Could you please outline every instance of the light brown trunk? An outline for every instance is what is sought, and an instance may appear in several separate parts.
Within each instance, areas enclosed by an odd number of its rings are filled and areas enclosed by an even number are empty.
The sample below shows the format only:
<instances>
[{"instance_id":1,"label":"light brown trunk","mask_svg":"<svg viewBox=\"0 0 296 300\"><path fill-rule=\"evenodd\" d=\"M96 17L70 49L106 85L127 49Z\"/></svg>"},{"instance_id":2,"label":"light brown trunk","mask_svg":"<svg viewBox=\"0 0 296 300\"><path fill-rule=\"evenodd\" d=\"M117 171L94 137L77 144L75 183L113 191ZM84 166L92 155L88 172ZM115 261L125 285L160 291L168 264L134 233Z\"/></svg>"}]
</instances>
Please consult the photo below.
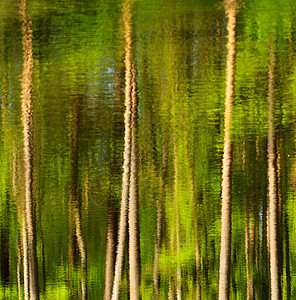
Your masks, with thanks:
<instances>
[{"instance_id":1,"label":"light brown trunk","mask_svg":"<svg viewBox=\"0 0 296 300\"><path fill-rule=\"evenodd\" d=\"M115 74L116 78L115 91L115 100L113 116L112 141L112 151L110 161L110 192L108 200L107 234L106 241L106 258L105 285L104 300L108 300L111 299L116 255L117 233L118 211L118 205L119 201L114 193L114 189L119 183L119 173L121 170L120 160L121 162L121 155L119 150L121 143L122 136L118 129L118 128L122 128L123 124L122 102L124 94L122 90L122 87L124 83L124 68L120 67Z\"/></svg>"},{"instance_id":2,"label":"light brown trunk","mask_svg":"<svg viewBox=\"0 0 296 300\"><path fill-rule=\"evenodd\" d=\"M252 274L253 258L253 254L252 256L253 251L254 239L254 225L253 220L248 220L247 216L246 215L245 226L245 247L246 263L247 283L247 299L250 300L254 299L254 283ZM246 205L245 208L246 210Z\"/></svg>"},{"instance_id":3,"label":"light brown trunk","mask_svg":"<svg viewBox=\"0 0 296 300\"><path fill-rule=\"evenodd\" d=\"M235 2L230 0L225 2L225 9L228 20L227 27L228 33L226 70L226 90L224 122L224 141L222 175L222 205L221 228L221 241L219 279L219 300L225 300L229 299L230 275L231 236L231 199L232 171L232 145L230 133L231 121L234 93L234 79L235 65L236 47L235 43L236 11Z\"/></svg>"},{"instance_id":4,"label":"light brown trunk","mask_svg":"<svg viewBox=\"0 0 296 300\"><path fill-rule=\"evenodd\" d=\"M69 207L69 219L70 232L69 247L70 255L74 255L74 231L80 256L81 268L81 299L87 299L87 254L83 235L82 231L81 218L81 202L78 189L78 141L79 137L80 117L80 112L82 97L81 95L76 95L71 97L70 106L70 118L69 122L70 140L69 144L70 148L70 160L71 164L70 169L70 184ZM69 263L72 264L75 257L69 257Z\"/></svg>"},{"instance_id":5,"label":"light brown trunk","mask_svg":"<svg viewBox=\"0 0 296 300\"><path fill-rule=\"evenodd\" d=\"M77 239L78 248L80 253L81 261L81 268L82 272L81 285L82 296L81 298L82 300L86 300L87 298L87 254L83 235L82 231L81 218L81 213L79 208L78 206L74 208L75 227Z\"/></svg>"},{"instance_id":6,"label":"light brown trunk","mask_svg":"<svg viewBox=\"0 0 296 300\"><path fill-rule=\"evenodd\" d=\"M132 30L131 25L131 2L127 0L123 7L123 17L125 33L125 40L126 44L125 49L125 68L126 66L125 75L125 108L124 121L125 125L124 142L124 159L122 183L122 191L119 226L118 240L114 279L113 283L112 300L118 300L120 291L120 283L122 276L125 242L126 242L127 228L128 203L129 193L130 168L131 154L131 128L132 92L132 38L131 34Z\"/></svg>"},{"instance_id":7,"label":"light brown trunk","mask_svg":"<svg viewBox=\"0 0 296 300\"><path fill-rule=\"evenodd\" d=\"M173 300L175 299L174 294L174 290L172 277L170 274L169 281L169 287L168 296L168 300Z\"/></svg>"},{"instance_id":8,"label":"light brown trunk","mask_svg":"<svg viewBox=\"0 0 296 300\"><path fill-rule=\"evenodd\" d=\"M25 180L25 205L26 225L27 233L28 251L29 273L30 299L39 299L38 270L37 262L36 243L35 207L33 202L32 187L32 163L33 159L32 152L33 154L32 135L32 85L33 63L33 50L32 41L33 37L32 30L32 22L26 11L26 0L21 0L22 31L23 57L24 58L22 80L22 117L24 140L24 156L25 172L24 176Z\"/></svg>"},{"instance_id":9,"label":"light brown trunk","mask_svg":"<svg viewBox=\"0 0 296 300\"><path fill-rule=\"evenodd\" d=\"M22 261L21 250L21 246L18 242L17 257L17 283L18 299L20 300L22 299L21 284L21 267Z\"/></svg>"},{"instance_id":10,"label":"light brown trunk","mask_svg":"<svg viewBox=\"0 0 296 300\"><path fill-rule=\"evenodd\" d=\"M277 214L278 210L277 201L276 176L276 162L275 147L274 124L274 108L275 104L274 95L274 69L275 59L273 49L271 49L270 54L270 62L268 76L269 83L268 100L268 184L269 206L269 212L268 216L269 228L268 232L269 234L270 262L271 293L271 299L276 300L280 299L280 287L279 266L279 262L277 242L278 233Z\"/></svg>"},{"instance_id":11,"label":"light brown trunk","mask_svg":"<svg viewBox=\"0 0 296 300\"><path fill-rule=\"evenodd\" d=\"M76 97L78 96L71 96L69 103L69 158L70 162L69 189L69 240L68 249L69 271L69 277L70 293L72 293L72 275L74 264L77 260L76 249L76 242L75 217L74 210L77 205L78 197L78 140L79 118L79 101Z\"/></svg>"},{"instance_id":12,"label":"light brown trunk","mask_svg":"<svg viewBox=\"0 0 296 300\"><path fill-rule=\"evenodd\" d=\"M28 243L27 238L26 221L24 217L23 216L22 227L22 231L23 255L23 267L24 285L24 296L25 300L29 300L29 272L28 253Z\"/></svg>"},{"instance_id":13,"label":"light brown trunk","mask_svg":"<svg viewBox=\"0 0 296 300\"><path fill-rule=\"evenodd\" d=\"M129 254L130 276L130 299L135 300L139 299L140 275L140 247L139 238L140 234L139 229L139 214L138 191L138 183L137 146L137 109L138 101L137 96L136 73L134 66L132 68L132 114L131 125L132 131L131 144L131 154L130 177L130 187L129 210L128 216L129 222Z\"/></svg>"},{"instance_id":14,"label":"light brown trunk","mask_svg":"<svg viewBox=\"0 0 296 300\"><path fill-rule=\"evenodd\" d=\"M104 300L108 300L111 299L112 291L113 278L114 274L115 258L116 240L117 214L112 211L112 208L114 209L114 207L112 207L109 212L108 214L107 235L106 256L106 268L105 287Z\"/></svg>"}]
</instances>

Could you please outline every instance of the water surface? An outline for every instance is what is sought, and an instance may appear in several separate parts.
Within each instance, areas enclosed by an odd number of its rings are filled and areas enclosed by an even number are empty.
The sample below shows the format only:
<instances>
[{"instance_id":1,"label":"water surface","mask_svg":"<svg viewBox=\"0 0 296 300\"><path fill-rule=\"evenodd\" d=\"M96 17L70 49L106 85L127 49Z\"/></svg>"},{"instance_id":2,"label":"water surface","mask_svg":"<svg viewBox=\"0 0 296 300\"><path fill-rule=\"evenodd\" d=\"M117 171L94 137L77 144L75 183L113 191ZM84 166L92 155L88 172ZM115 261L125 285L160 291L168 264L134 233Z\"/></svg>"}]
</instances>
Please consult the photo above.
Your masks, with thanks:
<instances>
[{"instance_id":1,"label":"water surface","mask_svg":"<svg viewBox=\"0 0 296 300\"><path fill-rule=\"evenodd\" d=\"M160 299L296 299L295 222L296 173L295 153L295 51L296 7L292 1L253 0L239 1L176 1L166 0L58 1L21 0L0 2L0 95L1 101L0 170L0 299L112 299Z\"/></svg>"}]
</instances>

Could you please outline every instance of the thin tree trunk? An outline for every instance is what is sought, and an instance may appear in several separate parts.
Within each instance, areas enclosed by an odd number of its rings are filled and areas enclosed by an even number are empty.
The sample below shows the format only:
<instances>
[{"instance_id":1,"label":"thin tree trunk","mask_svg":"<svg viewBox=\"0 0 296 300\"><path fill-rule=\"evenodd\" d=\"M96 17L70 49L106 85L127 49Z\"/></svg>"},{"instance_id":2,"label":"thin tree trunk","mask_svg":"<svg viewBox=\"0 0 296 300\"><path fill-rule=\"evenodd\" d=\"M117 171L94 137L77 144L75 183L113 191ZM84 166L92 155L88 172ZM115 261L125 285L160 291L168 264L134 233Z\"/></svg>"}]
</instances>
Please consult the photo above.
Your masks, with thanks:
<instances>
[{"instance_id":1,"label":"thin tree trunk","mask_svg":"<svg viewBox=\"0 0 296 300\"><path fill-rule=\"evenodd\" d=\"M123 268L124 253L127 231L128 200L129 196L130 165L131 157L131 128L132 92L132 38L131 34L132 30L131 25L131 2L127 0L123 7L123 17L125 33L125 40L126 44L125 49L125 68L126 66L125 75L125 108L124 121L125 125L124 142L124 163L123 167L122 190L120 213L119 227L117 251L115 267L115 272L113 284L112 300L118 300L120 291L119 291Z\"/></svg>"},{"instance_id":2,"label":"thin tree trunk","mask_svg":"<svg viewBox=\"0 0 296 300\"><path fill-rule=\"evenodd\" d=\"M270 254L270 266L271 288L271 299L276 300L280 299L280 287L279 266L279 262L277 242L278 233L277 214L278 210L277 203L276 174L276 160L275 147L274 124L274 108L275 104L274 95L274 69L275 59L273 49L271 49L270 56L270 62L268 76L269 81L268 102L268 183L269 205L269 232Z\"/></svg>"},{"instance_id":3,"label":"thin tree trunk","mask_svg":"<svg viewBox=\"0 0 296 300\"><path fill-rule=\"evenodd\" d=\"M245 248L246 262L247 282L247 299L250 300L254 299L254 282L252 274L253 259L254 243L254 222L251 218L249 221L246 215L245 226Z\"/></svg>"},{"instance_id":4,"label":"thin tree trunk","mask_svg":"<svg viewBox=\"0 0 296 300\"><path fill-rule=\"evenodd\" d=\"M80 253L81 259L82 278L81 280L82 300L86 300L87 298L87 254L84 239L82 232L81 218L81 214L80 210L78 206L77 205L74 209L75 227L77 239L78 248Z\"/></svg>"},{"instance_id":5,"label":"thin tree trunk","mask_svg":"<svg viewBox=\"0 0 296 300\"><path fill-rule=\"evenodd\" d=\"M191 192L190 190L191 196L191 200L193 204L194 222L195 243L195 262L196 282L196 300L200 300L201 299L201 295L200 274L200 252L199 245L198 224L198 213L197 204L195 200L195 185L194 170L194 166L192 166L191 175Z\"/></svg>"},{"instance_id":6,"label":"thin tree trunk","mask_svg":"<svg viewBox=\"0 0 296 300\"><path fill-rule=\"evenodd\" d=\"M250 201L248 201L249 197L247 196L247 192L245 189L244 194L244 203L245 225L244 223L245 231L245 249L246 263L247 285L247 300L251 300L254 299L254 285L252 273L253 260L254 240L254 227L253 218L251 217L252 213L251 214L249 213L250 207ZM243 164L244 176L244 180L246 180L246 147L245 138L244 136L243 145L243 158L242 156Z\"/></svg>"},{"instance_id":7,"label":"thin tree trunk","mask_svg":"<svg viewBox=\"0 0 296 300\"><path fill-rule=\"evenodd\" d=\"M24 296L25 300L29 300L29 271L28 252L28 244L27 235L26 222L25 217L23 217L22 224L22 231L23 239L22 237L23 249L23 256L24 282Z\"/></svg>"},{"instance_id":8,"label":"thin tree trunk","mask_svg":"<svg viewBox=\"0 0 296 300\"><path fill-rule=\"evenodd\" d=\"M79 116L78 117L79 109L79 105L77 99L71 96L69 106L70 104L69 119L69 133L70 169L69 195L69 241L68 248L69 270L69 277L70 293L72 293L72 275L74 264L77 261L76 256L76 245L75 224L75 220L74 209L77 204L78 192L78 186L77 188L78 180L78 138Z\"/></svg>"},{"instance_id":9,"label":"thin tree trunk","mask_svg":"<svg viewBox=\"0 0 296 300\"><path fill-rule=\"evenodd\" d=\"M226 64L226 90L224 122L224 126L225 130L224 137L223 163L222 170L222 205L221 228L221 241L219 279L219 300L225 300L229 299L230 275L231 236L231 197L232 175L232 144L230 131L234 92L234 81L235 63L236 49L235 40L236 12L235 1L230 0L225 2L225 8L228 21L227 27L228 35L227 49L228 51Z\"/></svg>"},{"instance_id":10,"label":"thin tree trunk","mask_svg":"<svg viewBox=\"0 0 296 300\"><path fill-rule=\"evenodd\" d=\"M111 207L110 210L108 214L107 235L106 256L106 270L105 285L105 289L104 300L108 300L111 299L112 291L112 286L114 273L115 259L116 242L117 224L117 213L115 214Z\"/></svg>"},{"instance_id":11,"label":"thin tree trunk","mask_svg":"<svg viewBox=\"0 0 296 300\"><path fill-rule=\"evenodd\" d=\"M17 256L18 260L17 261L17 283L18 299L20 300L22 299L21 284L21 267L22 261L21 250L21 246L18 241Z\"/></svg>"},{"instance_id":12,"label":"thin tree trunk","mask_svg":"<svg viewBox=\"0 0 296 300\"><path fill-rule=\"evenodd\" d=\"M41 74L40 65L40 52L38 56L35 69L36 79L36 91L34 105L34 124L32 133L34 138L33 141L34 148L33 157L33 164L34 168L33 173L33 191L34 201L38 203L37 212L38 219L37 220L37 224L39 224L39 234L40 248L41 256L40 254L41 278L41 287L40 293L45 294L46 287L45 260L44 243L43 224L42 226L43 215L44 199L43 197L44 193L43 178L42 174L43 166L42 162L43 146L42 140L43 128L43 120L41 112L41 85L40 72Z\"/></svg>"},{"instance_id":13,"label":"thin tree trunk","mask_svg":"<svg viewBox=\"0 0 296 300\"><path fill-rule=\"evenodd\" d=\"M286 278L286 286L287 294L286 299L291 299L291 280L290 261L290 251L289 234L288 223L286 213L285 216L284 224L285 238L285 260Z\"/></svg>"},{"instance_id":14,"label":"thin tree trunk","mask_svg":"<svg viewBox=\"0 0 296 300\"><path fill-rule=\"evenodd\" d=\"M26 0L21 0L22 30L23 55L24 61L23 67L22 82L22 117L24 141L25 185L25 204L26 224L28 248L29 273L30 299L39 299L38 271L36 247L36 235L35 212L35 206L33 202L32 187L32 167L33 157L32 155L33 151L32 138L32 85L33 63L33 50L32 41L33 37L32 30L32 22L30 18L26 13Z\"/></svg>"},{"instance_id":15,"label":"thin tree trunk","mask_svg":"<svg viewBox=\"0 0 296 300\"><path fill-rule=\"evenodd\" d=\"M162 167L162 178L161 197L158 201L157 206L157 225L156 232L155 249L154 254L153 275L153 298L158 300L159 296L159 254L161 246L163 234L164 210L165 193L168 168L168 146L167 139L165 139L163 144Z\"/></svg>"},{"instance_id":16,"label":"thin tree trunk","mask_svg":"<svg viewBox=\"0 0 296 300\"><path fill-rule=\"evenodd\" d=\"M18 295L18 299L20 300L23 298L22 295L22 287L21 289L22 282L21 278L22 274L22 265L23 261L22 256L22 249L24 249L24 241L22 237L22 234L24 237L25 223L23 222L24 218L22 214L23 209L21 209L20 204L24 204L18 201L18 197L17 186L18 179L17 172L17 163L15 145L13 141L12 160L13 158L12 165L12 185L14 201L16 202L16 206L18 218L18 224L19 222L21 228L20 233L18 236L17 254L18 258L17 263L17 279ZM26 288L24 288L24 293L26 290ZM28 291L28 286L27 288L27 293ZM24 282L25 284L25 279Z\"/></svg>"},{"instance_id":17,"label":"thin tree trunk","mask_svg":"<svg viewBox=\"0 0 296 300\"><path fill-rule=\"evenodd\" d=\"M75 234L78 248L80 255L82 276L81 281L81 289L82 293L81 297L83 300L87 298L87 254L84 239L82 232L81 219L81 203L78 188L78 144L80 121L81 95L76 95L71 99L70 108L70 119L69 123L70 139L70 160L71 164L70 171L70 195L69 200L70 218L74 218L69 220L69 224L72 228L70 232L73 239L73 230L75 230ZM74 251L73 247L74 247L73 241L72 239L72 244L69 244L70 251ZM74 258L69 257L70 261Z\"/></svg>"},{"instance_id":18,"label":"thin tree trunk","mask_svg":"<svg viewBox=\"0 0 296 300\"><path fill-rule=\"evenodd\" d=\"M168 300L173 300L175 299L174 294L174 289L172 281L172 277L170 274L169 281L169 287L168 296Z\"/></svg>"},{"instance_id":19,"label":"thin tree trunk","mask_svg":"<svg viewBox=\"0 0 296 300\"><path fill-rule=\"evenodd\" d=\"M121 170L121 154L119 150L121 145L122 134L118 129L123 127L122 101L124 96L122 88L124 83L124 68L120 67L115 74L116 78L115 91L115 101L113 117L113 126L111 142L113 146L110 162L110 188L108 202L107 232L106 243L106 267L104 300L111 300L116 254L117 235L118 209L117 207L119 202L114 191L119 182L119 174Z\"/></svg>"},{"instance_id":20,"label":"thin tree trunk","mask_svg":"<svg viewBox=\"0 0 296 300\"><path fill-rule=\"evenodd\" d=\"M176 245L177 265L177 284L176 288L177 292L177 300L181 300L182 298L181 274L180 259L180 237L179 230L180 232L179 223L179 215L177 198L178 184L178 163L176 139L176 134L174 131L174 193L173 197L174 205L174 211L176 219Z\"/></svg>"},{"instance_id":21,"label":"thin tree trunk","mask_svg":"<svg viewBox=\"0 0 296 300\"><path fill-rule=\"evenodd\" d=\"M137 94L136 75L136 71L134 66L132 66L132 111L131 126L132 130L131 145L131 153L130 176L130 187L129 210L128 216L129 222L129 253L130 275L130 298L133 300L139 299L140 275L141 275L140 266L140 245L139 238L140 234L139 229L139 214L138 191L138 180L137 147L137 107L138 103Z\"/></svg>"}]
</instances>

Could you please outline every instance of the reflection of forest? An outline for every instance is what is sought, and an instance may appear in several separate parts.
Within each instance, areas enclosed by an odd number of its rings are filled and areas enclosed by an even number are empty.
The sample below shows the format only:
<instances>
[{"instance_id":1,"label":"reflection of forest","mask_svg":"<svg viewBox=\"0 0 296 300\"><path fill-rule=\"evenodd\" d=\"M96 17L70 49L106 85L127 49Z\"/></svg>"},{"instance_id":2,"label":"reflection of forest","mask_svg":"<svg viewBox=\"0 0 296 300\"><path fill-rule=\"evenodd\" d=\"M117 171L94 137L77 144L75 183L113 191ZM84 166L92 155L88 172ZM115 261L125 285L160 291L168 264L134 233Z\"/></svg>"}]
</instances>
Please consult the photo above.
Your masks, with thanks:
<instances>
[{"instance_id":1,"label":"reflection of forest","mask_svg":"<svg viewBox=\"0 0 296 300\"><path fill-rule=\"evenodd\" d=\"M295 130L295 7L286 1L279 1L276 7L270 0L262 2L225 0L222 5L219 1L141 1L131 0L104 2L19 0L16 6L0 1L0 128L0 264L0 299L230 299L295 299L296 294L293 272L295 265Z\"/></svg>"}]
</instances>

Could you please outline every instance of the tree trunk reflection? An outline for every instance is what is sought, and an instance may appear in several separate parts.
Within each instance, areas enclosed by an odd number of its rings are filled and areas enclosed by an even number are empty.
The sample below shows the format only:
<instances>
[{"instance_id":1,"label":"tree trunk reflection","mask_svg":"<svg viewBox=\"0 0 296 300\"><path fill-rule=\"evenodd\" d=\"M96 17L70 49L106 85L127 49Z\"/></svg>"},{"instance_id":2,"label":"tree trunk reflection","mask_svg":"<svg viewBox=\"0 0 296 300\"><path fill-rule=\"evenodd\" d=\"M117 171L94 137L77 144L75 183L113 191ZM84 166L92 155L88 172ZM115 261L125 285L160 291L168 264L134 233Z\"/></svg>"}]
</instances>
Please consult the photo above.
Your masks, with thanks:
<instances>
[{"instance_id":1,"label":"tree trunk reflection","mask_svg":"<svg viewBox=\"0 0 296 300\"><path fill-rule=\"evenodd\" d=\"M80 121L80 111L82 103L82 95L73 95L70 99L69 125L70 139L69 143L70 149L70 176L69 215L69 228L70 226L69 235L69 268L70 276L72 271L71 269L75 260L75 245L77 242L77 246L80 255L81 269L81 299L87 299L87 257L85 243L82 231L81 218L81 200L78 188L78 145Z\"/></svg>"},{"instance_id":2,"label":"tree trunk reflection","mask_svg":"<svg viewBox=\"0 0 296 300\"><path fill-rule=\"evenodd\" d=\"M33 37L32 30L32 22L26 11L26 1L22 0L21 3L22 29L23 57L24 61L23 65L22 84L22 117L24 140L24 156L25 172L24 176L25 180L25 224L26 232L23 233L27 242L28 248L29 280L29 289L30 299L39 299L38 269L37 264L36 241L35 207L35 203L33 202L32 183L32 163L33 159L32 128L32 86L33 64L33 50L32 41Z\"/></svg>"},{"instance_id":3,"label":"tree trunk reflection","mask_svg":"<svg viewBox=\"0 0 296 300\"><path fill-rule=\"evenodd\" d=\"M276 176L276 153L275 146L274 123L274 109L275 104L274 93L274 74L275 60L274 51L275 50L271 49L270 54L270 60L268 76L269 83L268 98L268 185L269 207L268 219L269 225L269 231L268 229L269 237L270 259L270 267L271 289L271 299L273 300L281 298L280 287L279 264L278 247L277 243L278 233L278 203L277 199Z\"/></svg>"},{"instance_id":4,"label":"tree trunk reflection","mask_svg":"<svg viewBox=\"0 0 296 300\"><path fill-rule=\"evenodd\" d=\"M168 169L168 142L166 138L163 143L162 164L162 169L161 190L161 194L160 198L157 203L157 220L156 235L154 255L153 276L153 295L154 299L158 299L159 295L159 257L162 240L163 236L164 216L164 205L166 190L166 185Z\"/></svg>"},{"instance_id":5,"label":"tree trunk reflection","mask_svg":"<svg viewBox=\"0 0 296 300\"><path fill-rule=\"evenodd\" d=\"M124 142L124 160L122 186L122 193L120 213L119 229L117 251L114 280L113 287L112 300L119 299L119 288L122 275L123 264L127 227L127 218L128 216L129 234L129 255L130 299L139 299L140 273L140 256L139 233L138 199L137 148L137 95L136 72L132 50L132 9L133 1L128 0L124 3L123 10L123 18L125 34L125 107L126 108L124 118L125 125Z\"/></svg>"},{"instance_id":6,"label":"tree trunk reflection","mask_svg":"<svg viewBox=\"0 0 296 300\"><path fill-rule=\"evenodd\" d=\"M222 205L221 228L221 241L219 279L219 300L229 299L230 271L231 239L231 199L232 173L232 144L230 130L233 105L234 91L234 77L235 65L236 47L235 43L236 9L236 2L229 0L225 2L225 9L228 20L227 27L228 33L226 71L226 94L225 103L224 126L225 131L224 136L223 164L222 169Z\"/></svg>"},{"instance_id":7,"label":"tree trunk reflection","mask_svg":"<svg viewBox=\"0 0 296 300\"><path fill-rule=\"evenodd\" d=\"M137 159L138 161L137 152L137 117L138 119L137 111L138 99L137 95L136 72L134 64L132 67L132 89L131 93L132 99L132 105L131 128L132 132L131 141L131 153L130 176L130 184L129 207L129 212L128 216L129 224L129 253L130 275L130 295L131 299L139 299L140 275L140 261L139 220L138 186L138 166Z\"/></svg>"}]
</instances>

